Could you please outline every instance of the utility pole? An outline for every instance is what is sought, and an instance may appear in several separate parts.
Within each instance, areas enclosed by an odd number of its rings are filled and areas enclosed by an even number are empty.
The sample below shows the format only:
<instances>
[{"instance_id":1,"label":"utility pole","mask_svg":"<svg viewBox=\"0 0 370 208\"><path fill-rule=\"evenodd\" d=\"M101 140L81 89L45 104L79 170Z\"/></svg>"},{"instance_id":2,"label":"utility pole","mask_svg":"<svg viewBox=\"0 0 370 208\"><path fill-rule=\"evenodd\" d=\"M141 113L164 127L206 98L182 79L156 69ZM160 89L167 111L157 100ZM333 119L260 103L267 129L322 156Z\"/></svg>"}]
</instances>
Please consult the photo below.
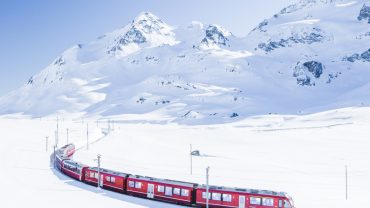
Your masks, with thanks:
<instances>
[{"instance_id":1,"label":"utility pole","mask_svg":"<svg viewBox=\"0 0 370 208\"><path fill-rule=\"evenodd\" d=\"M97 156L98 170L98 188L102 188L100 187L101 185L101 181L100 170L100 166L101 156L99 153Z\"/></svg>"},{"instance_id":2,"label":"utility pole","mask_svg":"<svg viewBox=\"0 0 370 208\"><path fill-rule=\"evenodd\" d=\"M54 169L55 168L56 154L55 150L56 152L56 147L54 144L53 149L54 147L53 156L53 162L52 160L53 164Z\"/></svg>"},{"instance_id":3,"label":"utility pole","mask_svg":"<svg viewBox=\"0 0 370 208\"><path fill-rule=\"evenodd\" d=\"M59 140L59 117L57 117L57 126L56 135L57 141ZM57 144L58 147L58 142Z\"/></svg>"},{"instance_id":4,"label":"utility pole","mask_svg":"<svg viewBox=\"0 0 370 208\"><path fill-rule=\"evenodd\" d=\"M209 208L209 173L210 167L207 167L206 170L206 208Z\"/></svg>"},{"instance_id":5,"label":"utility pole","mask_svg":"<svg viewBox=\"0 0 370 208\"><path fill-rule=\"evenodd\" d=\"M58 144L58 135L56 130L55 132L55 145L57 148Z\"/></svg>"},{"instance_id":6,"label":"utility pole","mask_svg":"<svg viewBox=\"0 0 370 208\"><path fill-rule=\"evenodd\" d=\"M89 135L88 122L87 124L87 145L86 146L88 151L89 147Z\"/></svg>"},{"instance_id":7,"label":"utility pole","mask_svg":"<svg viewBox=\"0 0 370 208\"><path fill-rule=\"evenodd\" d=\"M346 188L346 201L348 198L348 169L346 164L345 167L345 174Z\"/></svg>"},{"instance_id":8,"label":"utility pole","mask_svg":"<svg viewBox=\"0 0 370 208\"><path fill-rule=\"evenodd\" d=\"M192 144L190 144L190 173L192 176Z\"/></svg>"},{"instance_id":9,"label":"utility pole","mask_svg":"<svg viewBox=\"0 0 370 208\"><path fill-rule=\"evenodd\" d=\"M48 136L45 137L46 147L46 152L48 152Z\"/></svg>"},{"instance_id":10,"label":"utility pole","mask_svg":"<svg viewBox=\"0 0 370 208\"><path fill-rule=\"evenodd\" d=\"M110 127L111 129L110 124L110 120L106 121L109 123L107 123L108 125L108 133L109 135L111 130Z\"/></svg>"},{"instance_id":11,"label":"utility pole","mask_svg":"<svg viewBox=\"0 0 370 208\"><path fill-rule=\"evenodd\" d=\"M67 139L67 145L69 141L69 129L67 127L66 131Z\"/></svg>"}]
</instances>

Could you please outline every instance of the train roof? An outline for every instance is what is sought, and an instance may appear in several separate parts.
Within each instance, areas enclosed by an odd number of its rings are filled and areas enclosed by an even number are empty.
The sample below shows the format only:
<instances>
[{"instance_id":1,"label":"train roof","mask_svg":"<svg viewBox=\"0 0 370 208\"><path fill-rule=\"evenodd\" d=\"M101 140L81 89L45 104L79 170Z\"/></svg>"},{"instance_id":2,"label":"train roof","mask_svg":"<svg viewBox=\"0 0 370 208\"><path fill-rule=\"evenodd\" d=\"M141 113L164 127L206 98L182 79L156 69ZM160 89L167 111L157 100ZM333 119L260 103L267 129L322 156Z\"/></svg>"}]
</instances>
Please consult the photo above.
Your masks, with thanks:
<instances>
[{"instance_id":1,"label":"train roof","mask_svg":"<svg viewBox=\"0 0 370 208\"><path fill-rule=\"evenodd\" d=\"M58 159L63 160L69 160L70 158L61 153L58 152L55 154Z\"/></svg>"},{"instance_id":2,"label":"train roof","mask_svg":"<svg viewBox=\"0 0 370 208\"><path fill-rule=\"evenodd\" d=\"M227 187L217 186L209 186L209 189L210 191L215 190L221 191L234 192L252 194L268 196L281 197L288 197L286 193L284 192L280 192L265 190L250 189L238 188ZM206 185L202 185L197 188L199 188L206 189Z\"/></svg>"},{"instance_id":3,"label":"train roof","mask_svg":"<svg viewBox=\"0 0 370 208\"><path fill-rule=\"evenodd\" d=\"M66 144L68 145L64 145L64 146L59 148L57 151L63 151L68 148L75 148L75 145L73 144Z\"/></svg>"},{"instance_id":4,"label":"train roof","mask_svg":"<svg viewBox=\"0 0 370 208\"><path fill-rule=\"evenodd\" d=\"M145 176L134 175L130 175L129 178L133 178L142 180L146 181L150 181L160 183L176 185L181 186L193 188L198 185L198 184L187 182L178 181L166 179L162 179L156 178Z\"/></svg>"},{"instance_id":5,"label":"train roof","mask_svg":"<svg viewBox=\"0 0 370 208\"><path fill-rule=\"evenodd\" d=\"M74 161L70 159L68 160L64 160L63 162L70 165L82 167L89 167L87 165Z\"/></svg>"},{"instance_id":6,"label":"train roof","mask_svg":"<svg viewBox=\"0 0 370 208\"><path fill-rule=\"evenodd\" d=\"M100 167L100 172L110 174L119 176L124 177L126 177L130 174L115 171L107 169L101 168ZM98 171L98 168L96 167L89 167L89 170Z\"/></svg>"},{"instance_id":7,"label":"train roof","mask_svg":"<svg viewBox=\"0 0 370 208\"><path fill-rule=\"evenodd\" d=\"M67 147L71 147L75 148L75 145L72 143L65 145L59 149L66 149Z\"/></svg>"}]
</instances>

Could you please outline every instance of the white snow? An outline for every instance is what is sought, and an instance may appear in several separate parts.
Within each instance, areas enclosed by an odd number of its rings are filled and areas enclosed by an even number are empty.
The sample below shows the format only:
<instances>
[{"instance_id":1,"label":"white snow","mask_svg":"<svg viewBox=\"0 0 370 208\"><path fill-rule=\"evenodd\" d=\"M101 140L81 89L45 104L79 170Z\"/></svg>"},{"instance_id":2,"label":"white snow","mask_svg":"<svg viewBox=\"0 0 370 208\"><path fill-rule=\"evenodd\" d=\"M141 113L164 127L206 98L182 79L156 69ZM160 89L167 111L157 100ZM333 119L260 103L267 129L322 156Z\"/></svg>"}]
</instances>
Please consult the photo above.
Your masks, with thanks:
<instances>
[{"instance_id":1,"label":"white snow","mask_svg":"<svg viewBox=\"0 0 370 208\"><path fill-rule=\"evenodd\" d=\"M282 24L281 23L282 27L284 25L290 25L301 24L305 24L312 25L316 23L320 22L320 19L309 19L305 20L302 20L290 22Z\"/></svg>"},{"instance_id":2,"label":"white snow","mask_svg":"<svg viewBox=\"0 0 370 208\"><path fill-rule=\"evenodd\" d=\"M347 7L353 5L357 3L357 1L351 1L349 2L340 4L336 4L337 7Z\"/></svg>"},{"instance_id":3,"label":"white snow","mask_svg":"<svg viewBox=\"0 0 370 208\"><path fill-rule=\"evenodd\" d=\"M103 139L100 131L108 126L102 119L97 123L95 119L72 121L67 118L59 118L60 145L66 143L66 127L70 130L69 141L82 148L75 154L73 159L94 166L97 153L102 155L102 166L119 171L156 177L205 183L205 167L210 166L210 183L225 186L264 189L286 192L292 196L297 208L360 207L370 206L367 196L370 191L370 152L368 148L370 143L368 127L370 123L370 107L340 109L303 116L285 115L256 116L234 123L219 125L185 125L171 124L131 123L116 116L113 126L114 131ZM176 206L126 196L95 188L75 181L50 168L50 157L56 123L56 118L27 119L18 115L0 118L1 137L0 142L0 154L2 161L0 175L0 183L1 207L12 208L28 206L49 207L83 206L96 207L174 207ZM193 175L189 174L189 144L201 152L202 157L193 157ZM345 200L345 165L348 165L348 201ZM86 151L86 125L88 121L90 132L90 149ZM49 149L46 153L45 136L49 136Z\"/></svg>"},{"instance_id":4,"label":"white snow","mask_svg":"<svg viewBox=\"0 0 370 208\"><path fill-rule=\"evenodd\" d=\"M143 13L127 26L107 34L92 42L70 48L22 87L0 98L0 119L0 155L2 159L0 175L0 207L13 208L30 206L45 207L75 207L84 206L88 203L90 207L177 207L172 205L130 197L102 190L74 181L51 168L49 162L56 124L56 117L59 116L60 144L66 144L66 128L70 132L69 140L81 148L74 157L79 161L93 166L96 154L102 154L102 167L129 173L194 182L204 183L205 167L211 166L211 184L245 188L268 189L287 192L293 197L297 208L327 208L370 207L367 197L370 192L370 134L368 129L370 124L370 105L369 62L364 60L349 61L344 58L356 54L360 55L369 49L368 43L369 23L356 19L365 1L302 0L262 23L246 37L241 38L216 25L213 31L207 31L212 25L195 22L185 27L172 27L150 13ZM302 62L319 61L325 66L321 76L315 79L302 66ZM194 157L194 175L189 175L189 144L201 152L202 157ZM293 75L297 70L300 76L310 75L314 85L301 87ZM114 120L114 131L105 137L107 119ZM345 200L345 169L348 165L348 200ZM87 123L89 128L90 150L85 150ZM46 153L46 137L50 138ZM264 51L263 44L270 49Z\"/></svg>"},{"instance_id":5,"label":"white snow","mask_svg":"<svg viewBox=\"0 0 370 208\"><path fill-rule=\"evenodd\" d=\"M5 208L34 207L46 208L83 207L87 206L96 208L105 207L117 208L122 207L132 208L157 207L169 208L177 206L166 204L140 199L102 190L96 188L76 181L62 174L54 169L50 165L50 156L52 152L52 147L54 143L54 131L56 128L56 119L47 118L35 119L22 118L22 116L15 115L0 118L1 139L0 140L0 157L2 158L0 176L0 199L0 207ZM78 147L82 147L86 142L86 121L72 121L66 118L59 118L60 141L60 145L66 144L66 128L69 128L69 141L78 144ZM92 143L96 140L103 137L97 127L95 122L90 121L89 126L90 142ZM46 136L50 137L49 138L48 152L46 152ZM94 165L94 161L86 161L89 165Z\"/></svg>"},{"instance_id":6,"label":"white snow","mask_svg":"<svg viewBox=\"0 0 370 208\"><path fill-rule=\"evenodd\" d=\"M107 34L92 42L75 46L65 52L41 72L31 78L30 83L0 98L0 114L16 113L21 112L35 117L52 115L58 112L73 113L82 113L86 116L107 116L139 114L147 115L158 112L166 118L186 123L222 123L240 120L249 116L272 113L283 114L312 113L338 108L362 105L369 106L370 100L368 88L369 81L369 61L361 60L349 61L345 58L355 54L359 56L368 50L368 24L364 21L360 22L357 18L365 1L329 0L312 0L299 3L263 22L253 31L245 37L237 37L219 25L193 22L189 25L173 27L151 13L142 13L127 26ZM302 65L311 61L320 62L323 67L322 74L317 78ZM194 122L182 117L188 112L198 112ZM235 89L235 91L208 90L198 86L214 86L220 89ZM310 79L309 86L301 86L298 80ZM351 6L336 6L351 3ZM239 116L231 118L235 112Z\"/></svg>"}]
</instances>

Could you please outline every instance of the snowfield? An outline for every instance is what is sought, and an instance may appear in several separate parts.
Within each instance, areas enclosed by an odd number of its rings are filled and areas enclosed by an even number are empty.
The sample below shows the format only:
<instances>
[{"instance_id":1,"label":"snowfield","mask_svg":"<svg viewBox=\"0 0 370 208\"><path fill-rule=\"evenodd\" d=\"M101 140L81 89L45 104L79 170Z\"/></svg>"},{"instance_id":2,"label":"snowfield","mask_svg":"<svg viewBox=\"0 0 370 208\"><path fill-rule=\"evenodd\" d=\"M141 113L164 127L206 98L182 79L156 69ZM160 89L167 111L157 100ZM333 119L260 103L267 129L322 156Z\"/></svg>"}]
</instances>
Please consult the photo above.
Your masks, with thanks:
<instances>
[{"instance_id":1,"label":"snowfield","mask_svg":"<svg viewBox=\"0 0 370 208\"><path fill-rule=\"evenodd\" d=\"M370 107L355 107L335 110L308 115L271 115L250 117L241 121L222 125L182 125L171 123L164 125L151 122L134 122L116 117L113 125L114 129L106 138L100 131L108 126L105 122L94 119L78 120L59 117L59 146L66 143L66 129L69 128L69 141L82 148L73 156L75 160L94 166L96 155L102 154L102 167L124 172L163 178L174 179L201 183L205 183L205 167L210 166L210 184L281 191L285 191L292 196L297 208L369 207L370 203L367 199L370 189L370 152L368 148L370 144L370 134L368 128L370 124ZM1 206L6 208L31 206L44 207L77 207L89 204L89 207L175 207L177 206L127 196L103 190L75 181L61 174L50 167L50 158L57 123L55 118L31 119L16 115L12 117L3 116L0 120L1 135L0 144L0 155L2 159L2 166L0 185ZM201 157L193 157L193 175L190 175L189 144L201 152ZM348 201L345 200L345 165L348 165ZM87 123L89 127L89 151L85 148ZM46 152L46 136L49 136L48 152Z\"/></svg>"}]
</instances>

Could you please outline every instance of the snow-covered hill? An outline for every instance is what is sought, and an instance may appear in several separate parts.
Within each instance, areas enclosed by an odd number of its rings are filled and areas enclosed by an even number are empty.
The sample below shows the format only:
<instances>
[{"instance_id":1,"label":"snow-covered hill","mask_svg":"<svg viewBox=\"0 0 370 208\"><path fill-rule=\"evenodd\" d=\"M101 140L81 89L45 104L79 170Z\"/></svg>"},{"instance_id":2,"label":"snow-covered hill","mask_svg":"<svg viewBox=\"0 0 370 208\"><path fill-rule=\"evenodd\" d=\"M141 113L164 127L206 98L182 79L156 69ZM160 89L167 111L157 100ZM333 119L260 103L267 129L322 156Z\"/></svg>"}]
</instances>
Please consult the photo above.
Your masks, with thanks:
<instances>
[{"instance_id":1,"label":"snow-covered hill","mask_svg":"<svg viewBox=\"0 0 370 208\"><path fill-rule=\"evenodd\" d=\"M4 114L21 112L33 116L73 113L88 116L94 115L111 116L127 114L146 115L156 119L189 123L209 123L226 122L252 115L260 114L307 113L347 106L370 105L370 0L304 0L285 8L271 18L263 21L245 37L237 37L219 25L196 22L184 26L172 27L151 13L142 13L127 26L102 36L90 43L77 45L69 49L38 74L30 78L27 84L0 99L0 113Z\"/></svg>"}]
</instances>

